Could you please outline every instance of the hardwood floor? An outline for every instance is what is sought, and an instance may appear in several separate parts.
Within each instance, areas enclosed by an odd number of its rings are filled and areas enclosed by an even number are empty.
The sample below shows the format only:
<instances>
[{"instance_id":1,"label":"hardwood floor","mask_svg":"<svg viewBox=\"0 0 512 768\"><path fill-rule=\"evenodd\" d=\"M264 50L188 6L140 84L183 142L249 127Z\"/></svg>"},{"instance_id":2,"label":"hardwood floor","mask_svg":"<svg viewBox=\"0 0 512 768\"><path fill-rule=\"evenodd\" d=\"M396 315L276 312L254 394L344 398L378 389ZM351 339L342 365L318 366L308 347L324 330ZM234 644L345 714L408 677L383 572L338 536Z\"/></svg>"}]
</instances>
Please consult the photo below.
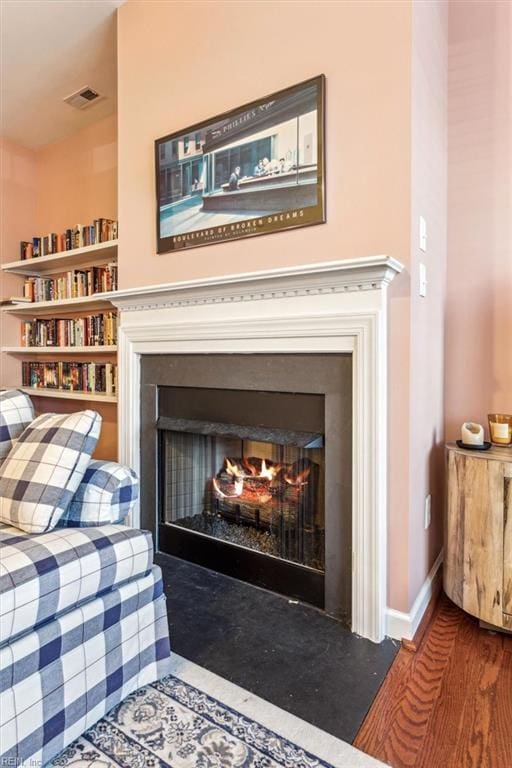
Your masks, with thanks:
<instances>
[{"instance_id":1,"label":"hardwood floor","mask_svg":"<svg viewBox=\"0 0 512 768\"><path fill-rule=\"evenodd\" d=\"M395 768L512 768L512 637L480 629L477 620L465 615L442 594L419 650L415 654L401 648L355 740L353 745Z\"/></svg>"}]
</instances>

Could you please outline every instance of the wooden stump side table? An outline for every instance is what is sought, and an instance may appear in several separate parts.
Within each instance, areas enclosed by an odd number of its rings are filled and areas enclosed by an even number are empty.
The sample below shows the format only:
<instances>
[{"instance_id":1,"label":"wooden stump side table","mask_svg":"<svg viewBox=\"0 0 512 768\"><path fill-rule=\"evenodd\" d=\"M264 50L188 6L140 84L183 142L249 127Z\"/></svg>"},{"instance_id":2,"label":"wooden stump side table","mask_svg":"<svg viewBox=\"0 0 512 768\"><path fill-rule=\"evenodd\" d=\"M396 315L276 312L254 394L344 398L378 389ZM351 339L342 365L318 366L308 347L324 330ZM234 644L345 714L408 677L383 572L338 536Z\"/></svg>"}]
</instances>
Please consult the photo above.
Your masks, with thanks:
<instances>
[{"instance_id":1,"label":"wooden stump side table","mask_svg":"<svg viewBox=\"0 0 512 768\"><path fill-rule=\"evenodd\" d=\"M450 599L463 610L496 628L512 630L512 448L491 447L489 451L470 451L461 449L453 442L447 445L447 500L444 531L444 563L443 570L444 590Z\"/></svg>"}]
</instances>

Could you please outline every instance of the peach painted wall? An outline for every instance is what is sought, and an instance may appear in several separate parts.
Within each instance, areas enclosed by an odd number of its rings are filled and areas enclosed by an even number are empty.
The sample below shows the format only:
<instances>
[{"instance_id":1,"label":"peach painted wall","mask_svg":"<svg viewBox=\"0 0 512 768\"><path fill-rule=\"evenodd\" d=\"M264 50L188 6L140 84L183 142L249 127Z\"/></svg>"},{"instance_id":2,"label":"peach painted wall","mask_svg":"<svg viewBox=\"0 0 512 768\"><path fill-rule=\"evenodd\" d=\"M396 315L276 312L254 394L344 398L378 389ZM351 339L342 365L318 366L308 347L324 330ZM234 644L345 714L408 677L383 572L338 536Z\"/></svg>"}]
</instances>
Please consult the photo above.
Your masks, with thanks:
<instances>
[{"instance_id":1,"label":"peach painted wall","mask_svg":"<svg viewBox=\"0 0 512 768\"><path fill-rule=\"evenodd\" d=\"M19 242L33 236L36 224L37 180L37 161L35 153L4 139L0 139L0 171L1 175L0 198L0 262L5 263L19 259ZM0 317L0 347L20 344L19 321L3 313ZM0 356L0 386L7 387L20 380L20 362L2 352ZM0 298L22 295L23 279L17 276L0 273Z\"/></svg>"},{"instance_id":2,"label":"peach painted wall","mask_svg":"<svg viewBox=\"0 0 512 768\"><path fill-rule=\"evenodd\" d=\"M417 0L413 3L411 115L412 127L411 182L411 274L410 415L410 455L408 541L407 549L409 554L408 601L411 607L442 546L444 499L444 329L446 290L447 235L447 118L448 4L442 0ZM428 234L427 252L421 251L419 245L419 215L426 219ZM426 298L419 295L419 263L425 263L428 283ZM431 526L425 531L424 511L426 495L432 495Z\"/></svg>"},{"instance_id":3,"label":"peach painted wall","mask_svg":"<svg viewBox=\"0 0 512 768\"><path fill-rule=\"evenodd\" d=\"M92 223L94 218L117 218L117 116L114 114L95 123L61 141L42 148L37 152L37 161L40 190L37 200L36 227L39 232L60 231L77 224Z\"/></svg>"},{"instance_id":4,"label":"peach painted wall","mask_svg":"<svg viewBox=\"0 0 512 768\"><path fill-rule=\"evenodd\" d=\"M2 210L6 215L2 217L2 260L11 261L18 259L20 239L29 239L34 235L63 230L78 223L86 224L98 217L117 218L117 118L114 114L63 140L33 152L5 142L5 160L2 164ZM95 458L117 458L117 407L112 404L93 403L89 406L99 411L103 418L103 427ZM50 398L34 397L36 412L71 412L89 404ZM1 385L10 385L20 381L20 363L10 356L2 355ZM20 340L20 319L2 317L2 345L18 345ZM20 292L23 280L15 276L6 278L2 277L2 296ZM85 360L91 357L87 355L76 359Z\"/></svg>"},{"instance_id":5,"label":"peach painted wall","mask_svg":"<svg viewBox=\"0 0 512 768\"><path fill-rule=\"evenodd\" d=\"M60 231L73 225L91 223L95 217L117 218L117 115L114 114L95 123L63 140L41 148L37 153L38 180L40 191L37 198L36 222L38 232ZM95 454L95 458L117 458L117 405L96 403L82 405L93 408L101 413L103 420L101 437ZM38 405L41 410L48 411L72 412L78 408L76 402L38 398ZM76 359L87 360L88 355ZM104 358L112 361L116 358Z\"/></svg>"},{"instance_id":6,"label":"peach painted wall","mask_svg":"<svg viewBox=\"0 0 512 768\"><path fill-rule=\"evenodd\" d=\"M261 2L151 2L131 0L118 9L119 203L121 224L121 288L320 260L365 256L386 251L408 262L408 232L403 230L409 209L409 104L410 6L401 2L266 2L263 9ZM327 225L195 249L187 254L156 255L155 225L154 139L322 72L327 76ZM264 56L251 49L251 42L264 25ZM191 44L191 36L180 31L197 30L197 45Z\"/></svg>"},{"instance_id":7,"label":"peach painted wall","mask_svg":"<svg viewBox=\"0 0 512 768\"><path fill-rule=\"evenodd\" d=\"M410 106L411 6L409 2L253 2L149 2L129 0L118 11L119 212L120 223L120 279L122 288L318 261L388 253L408 265L410 256ZM195 249L185 254L156 255L155 237L154 139L320 73L327 77L326 141L327 221L325 225ZM408 560L409 445L403 438L409 431L409 281L407 273L396 280L391 289L391 334L390 417L394 436L391 447L390 518L390 605L401 610L409 610L409 584L403 562ZM197 30L197 37L181 33L185 30Z\"/></svg>"},{"instance_id":8,"label":"peach painted wall","mask_svg":"<svg viewBox=\"0 0 512 768\"><path fill-rule=\"evenodd\" d=\"M450 5L449 114L448 287L446 338L446 418L447 436L452 439L458 436L462 421L473 420L487 425L487 413L493 411L512 412L512 38L512 4L504 2L457 2Z\"/></svg>"}]
</instances>

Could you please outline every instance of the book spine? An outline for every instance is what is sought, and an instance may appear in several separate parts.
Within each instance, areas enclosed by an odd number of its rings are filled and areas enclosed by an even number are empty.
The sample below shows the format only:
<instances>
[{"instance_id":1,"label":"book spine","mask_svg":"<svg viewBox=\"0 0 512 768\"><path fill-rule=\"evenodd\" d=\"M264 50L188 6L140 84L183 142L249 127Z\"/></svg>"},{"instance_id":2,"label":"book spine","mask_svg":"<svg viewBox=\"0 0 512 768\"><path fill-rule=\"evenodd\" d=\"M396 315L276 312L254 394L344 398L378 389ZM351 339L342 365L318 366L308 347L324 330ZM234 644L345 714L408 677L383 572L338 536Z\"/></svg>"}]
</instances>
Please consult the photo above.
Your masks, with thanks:
<instances>
[{"instance_id":1,"label":"book spine","mask_svg":"<svg viewBox=\"0 0 512 768\"><path fill-rule=\"evenodd\" d=\"M32 362L22 361L22 386L28 386L36 388L57 389L68 391L114 394L117 390L117 365L112 363L105 363L62 361Z\"/></svg>"},{"instance_id":2,"label":"book spine","mask_svg":"<svg viewBox=\"0 0 512 768\"><path fill-rule=\"evenodd\" d=\"M73 228L66 229L64 233L51 233L42 237L33 237L31 241L20 241L20 260L24 260L49 255L113 240L118 238L118 221L100 218L94 220L93 223L85 226L77 225Z\"/></svg>"},{"instance_id":3,"label":"book spine","mask_svg":"<svg viewBox=\"0 0 512 768\"><path fill-rule=\"evenodd\" d=\"M21 342L23 346L32 347L53 346L57 347L74 346L106 346L115 345L117 340L117 312L107 312L74 319L61 319L57 318L45 319L37 318L31 321L22 321L21 326Z\"/></svg>"},{"instance_id":4,"label":"book spine","mask_svg":"<svg viewBox=\"0 0 512 768\"><path fill-rule=\"evenodd\" d=\"M32 242L28 241L20 241L20 260L24 260L32 258Z\"/></svg>"}]
</instances>

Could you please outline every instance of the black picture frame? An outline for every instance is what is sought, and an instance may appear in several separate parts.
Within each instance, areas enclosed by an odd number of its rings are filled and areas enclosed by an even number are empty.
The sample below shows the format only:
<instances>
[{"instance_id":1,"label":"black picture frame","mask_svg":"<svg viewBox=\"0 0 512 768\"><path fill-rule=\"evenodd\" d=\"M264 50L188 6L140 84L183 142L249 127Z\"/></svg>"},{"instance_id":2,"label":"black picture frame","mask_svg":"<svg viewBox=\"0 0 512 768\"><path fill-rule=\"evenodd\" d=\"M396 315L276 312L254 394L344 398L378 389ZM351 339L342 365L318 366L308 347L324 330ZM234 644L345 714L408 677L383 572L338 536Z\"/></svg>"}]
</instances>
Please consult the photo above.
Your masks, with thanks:
<instances>
[{"instance_id":1,"label":"black picture frame","mask_svg":"<svg viewBox=\"0 0 512 768\"><path fill-rule=\"evenodd\" d=\"M325 75L320 75L155 140L156 212L157 250L159 254L180 251L195 247L325 223Z\"/></svg>"}]
</instances>

